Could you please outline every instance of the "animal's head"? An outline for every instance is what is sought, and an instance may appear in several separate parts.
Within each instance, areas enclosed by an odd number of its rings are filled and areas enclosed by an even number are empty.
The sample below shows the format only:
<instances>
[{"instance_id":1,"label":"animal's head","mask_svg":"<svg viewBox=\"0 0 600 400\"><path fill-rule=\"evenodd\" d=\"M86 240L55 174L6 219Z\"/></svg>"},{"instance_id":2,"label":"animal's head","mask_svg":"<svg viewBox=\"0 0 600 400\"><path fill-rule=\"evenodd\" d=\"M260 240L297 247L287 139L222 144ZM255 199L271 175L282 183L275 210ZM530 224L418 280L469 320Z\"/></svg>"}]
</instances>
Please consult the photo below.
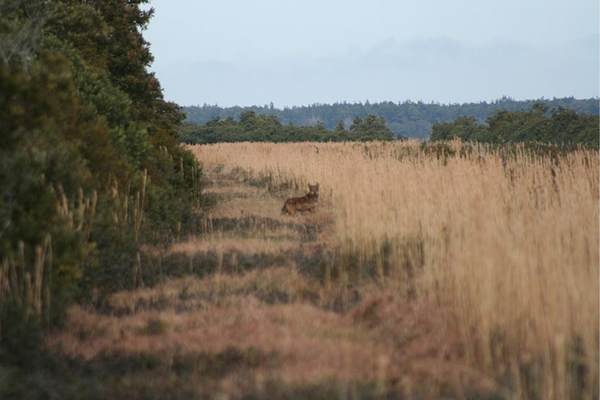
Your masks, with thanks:
<instances>
[{"instance_id":1,"label":"animal's head","mask_svg":"<svg viewBox=\"0 0 600 400\"><path fill-rule=\"evenodd\" d=\"M313 196L318 197L319 191L319 185L318 183L314 185L309 184L309 194Z\"/></svg>"}]
</instances>

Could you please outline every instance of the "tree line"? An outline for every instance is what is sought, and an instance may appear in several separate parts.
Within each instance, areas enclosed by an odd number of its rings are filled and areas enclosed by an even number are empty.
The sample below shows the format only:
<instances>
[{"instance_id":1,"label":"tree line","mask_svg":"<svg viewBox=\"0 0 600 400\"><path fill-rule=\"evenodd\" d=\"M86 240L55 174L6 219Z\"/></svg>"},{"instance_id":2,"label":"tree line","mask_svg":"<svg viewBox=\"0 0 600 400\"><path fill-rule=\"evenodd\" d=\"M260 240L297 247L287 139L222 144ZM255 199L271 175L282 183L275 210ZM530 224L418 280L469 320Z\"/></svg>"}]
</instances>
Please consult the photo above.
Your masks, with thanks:
<instances>
[{"instance_id":1,"label":"tree line","mask_svg":"<svg viewBox=\"0 0 600 400\"><path fill-rule=\"evenodd\" d=\"M570 109L559 107L551 110L544 103L536 103L530 110L522 111L499 111L492 115L483 123L472 117L462 116L451 122L433 124L431 140L436 141L459 138L465 141L472 141L497 144L531 142L544 143L570 147L581 145L593 148L599 148L599 135L600 119L599 115L580 114Z\"/></svg>"},{"instance_id":2,"label":"tree line","mask_svg":"<svg viewBox=\"0 0 600 400\"><path fill-rule=\"evenodd\" d=\"M224 108L214 105L183 107L187 122L203 125L214 119L224 119L228 118L239 119L243 112L252 111L260 115L276 116L282 124L300 126L316 126L321 123L326 129L334 130L340 121L348 128L355 117L363 118L372 115L384 118L389 129L398 137L413 137L425 139L430 136L433 124L452 121L461 116L472 117L481 123L496 112L503 110L512 112L529 110L536 102L541 102L551 109L560 107L570 109L578 113L596 115L600 114L598 99L576 99L572 97L536 100L526 100L520 101L505 97L495 101L487 102L456 104L444 104L407 101L401 102L352 103L318 104L281 108L276 108L273 104L262 106L241 107L237 106Z\"/></svg>"},{"instance_id":3,"label":"tree line","mask_svg":"<svg viewBox=\"0 0 600 400\"><path fill-rule=\"evenodd\" d=\"M258 142L299 142L304 141L327 142L385 140L391 140L395 138L393 134L386 124L384 119L370 114L364 118L355 117L348 129L340 120L334 130L328 130L323 123L310 126L283 125L277 116L271 115L260 115L253 111L243 111L240 116L239 120L229 117L224 119L216 118L202 125L186 124L180 129L180 140L185 143L192 144L206 144L222 142L241 142L245 141Z\"/></svg>"},{"instance_id":4,"label":"tree line","mask_svg":"<svg viewBox=\"0 0 600 400\"><path fill-rule=\"evenodd\" d=\"M184 117L177 105L164 101L159 81L147 68L154 59L142 34L152 16L152 10L145 7L146 0L52 0L0 0L0 364L9 362L23 366L34 362L41 332L61 323L68 305L77 302L100 304L110 291L136 287L143 279L141 248L145 245L164 245L193 222L192 208L198 198L200 170L192 154L181 148L178 139L178 128Z\"/></svg>"},{"instance_id":5,"label":"tree line","mask_svg":"<svg viewBox=\"0 0 600 400\"><path fill-rule=\"evenodd\" d=\"M433 124L430 141L440 141L458 138L464 141L481 142L495 144L534 142L559 145L565 147L581 145L594 148L599 147L599 136L600 116L578 113L571 109L560 107L550 109L545 103L534 103L530 109L522 111L511 111L503 110L495 112L483 122L469 116L460 116L452 121ZM277 116L257 114L253 111L243 111L239 120L228 117L224 119L216 118L203 125L185 123L180 130L180 141L189 144L206 144L222 142L288 142L309 141L322 142L391 140L395 137L382 117L370 115L365 118L354 117L349 128L340 120L333 130L328 129L320 122L313 126L284 125Z\"/></svg>"}]
</instances>

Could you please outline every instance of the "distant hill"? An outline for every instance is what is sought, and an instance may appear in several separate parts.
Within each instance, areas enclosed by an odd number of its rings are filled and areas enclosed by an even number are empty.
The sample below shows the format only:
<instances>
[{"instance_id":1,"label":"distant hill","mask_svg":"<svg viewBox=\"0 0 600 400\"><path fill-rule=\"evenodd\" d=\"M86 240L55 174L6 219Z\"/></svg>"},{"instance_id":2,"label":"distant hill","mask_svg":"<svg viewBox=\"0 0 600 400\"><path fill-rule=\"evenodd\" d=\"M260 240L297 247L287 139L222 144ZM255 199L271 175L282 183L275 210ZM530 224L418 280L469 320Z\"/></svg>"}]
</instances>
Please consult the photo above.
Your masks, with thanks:
<instances>
[{"instance_id":1,"label":"distant hill","mask_svg":"<svg viewBox=\"0 0 600 400\"><path fill-rule=\"evenodd\" d=\"M400 103L389 102L317 104L279 109L272 105L243 107L229 107L225 108L214 105L208 105L184 107L188 123L204 124L217 118L230 118L238 119L243 111L253 111L260 115L274 115L284 124L291 124L301 126L312 126L321 123L328 129L334 129L341 120L348 129L355 117L363 117L374 115L384 118L388 126L396 136L426 138L430 136L433 124L452 121L461 116L472 117L481 123L498 110L515 111L529 110L536 103L544 103L549 110L561 107L574 110L578 113L600 115L599 99L595 98L586 99L560 98L518 101L505 97L495 101L489 102L454 104L443 104L405 101Z\"/></svg>"}]
</instances>

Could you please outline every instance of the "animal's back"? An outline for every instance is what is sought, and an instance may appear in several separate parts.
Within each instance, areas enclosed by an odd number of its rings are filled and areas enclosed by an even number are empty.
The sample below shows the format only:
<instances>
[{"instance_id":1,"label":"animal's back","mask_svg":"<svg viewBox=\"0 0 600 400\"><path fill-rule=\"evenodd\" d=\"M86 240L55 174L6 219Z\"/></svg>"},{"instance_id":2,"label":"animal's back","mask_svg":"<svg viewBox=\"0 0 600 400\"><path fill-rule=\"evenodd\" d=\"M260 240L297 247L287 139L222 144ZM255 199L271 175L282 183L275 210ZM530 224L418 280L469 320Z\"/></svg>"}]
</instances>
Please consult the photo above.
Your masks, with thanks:
<instances>
[{"instance_id":1,"label":"animal's back","mask_svg":"<svg viewBox=\"0 0 600 400\"><path fill-rule=\"evenodd\" d=\"M290 198L286 200L282 209L282 213L287 213L291 215L295 214L297 212L311 211L311 212L315 210L318 200L318 185L315 186L309 185L310 192L305 195L306 196Z\"/></svg>"},{"instance_id":2,"label":"animal's back","mask_svg":"<svg viewBox=\"0 0 600 400\"><path fill-rule=\"evenodd\" d=\"M309 192L304 196L300 197L290 198L285 201L282 209L282 213L287 213L291 215L295 214L296 211L314 211L315 208L318 201L319 193L319 187L318 183L315 185L309 185Z\"/></svg>"}]
</instances>

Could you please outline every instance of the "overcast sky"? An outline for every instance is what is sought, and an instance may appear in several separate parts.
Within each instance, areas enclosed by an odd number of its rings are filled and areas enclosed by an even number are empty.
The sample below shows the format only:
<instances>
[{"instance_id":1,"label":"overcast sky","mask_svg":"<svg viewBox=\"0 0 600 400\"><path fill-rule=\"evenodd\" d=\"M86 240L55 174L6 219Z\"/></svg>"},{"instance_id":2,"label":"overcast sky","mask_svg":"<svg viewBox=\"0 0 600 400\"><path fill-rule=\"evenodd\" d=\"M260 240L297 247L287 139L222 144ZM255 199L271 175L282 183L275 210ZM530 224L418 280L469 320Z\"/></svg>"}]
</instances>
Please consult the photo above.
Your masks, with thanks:
<instances>
[{"instance_id":1,"label":"overcast sky","mask_svg":"<svg viewBox=\"0 0 600 400\"><path fill-rule=\"evenodd\" d=\"M599 0L264 0L152 0L156 15L145 35L151 45L155 60L152 68L162 83L166 98L180 104L261 105L273 102L278 106L345 101L420 100L446 103L496 99L504 95L519 99L529 98L574 96L578 98L599 96Z\"/></svg>"}]
</instances>

